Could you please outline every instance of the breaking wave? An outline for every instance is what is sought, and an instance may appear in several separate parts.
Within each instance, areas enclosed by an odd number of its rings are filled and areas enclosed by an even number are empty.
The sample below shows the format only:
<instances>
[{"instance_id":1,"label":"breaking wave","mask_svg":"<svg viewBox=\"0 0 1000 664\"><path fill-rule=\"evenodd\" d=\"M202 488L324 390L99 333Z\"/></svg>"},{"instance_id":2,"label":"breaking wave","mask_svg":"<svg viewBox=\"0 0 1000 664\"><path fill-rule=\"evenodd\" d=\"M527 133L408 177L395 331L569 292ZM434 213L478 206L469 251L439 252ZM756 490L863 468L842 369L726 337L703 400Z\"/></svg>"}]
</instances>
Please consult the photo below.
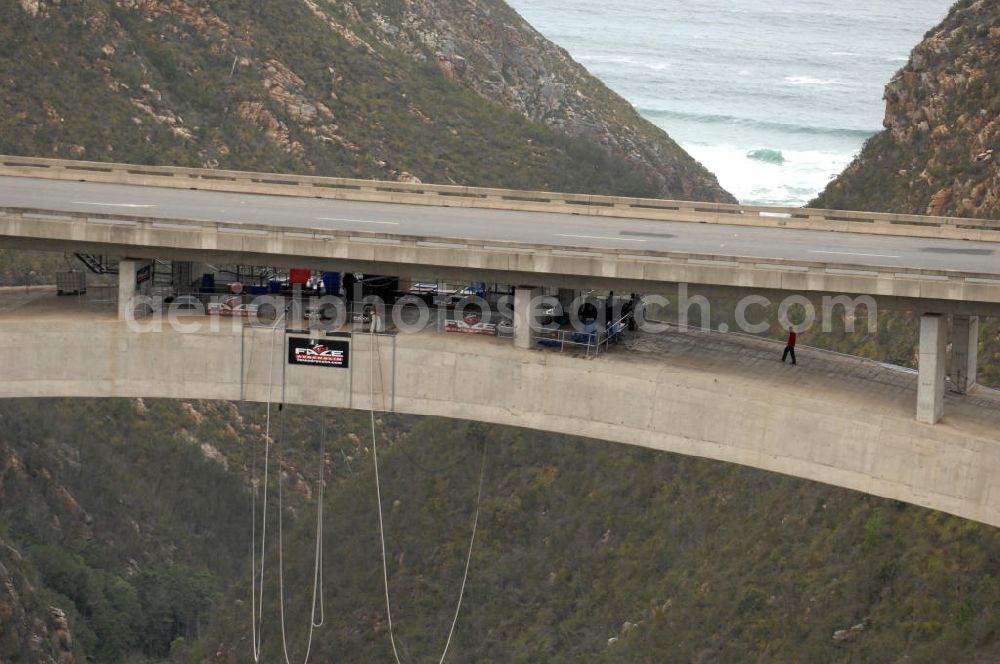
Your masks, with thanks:
<instances>
[{"instance_id":1,"label":"breaking wave","mask_svg":"<svg viewBox=\"0 0 1000 664\"><path fill-rule=\"evenodd\" d=\"M746 156L750 159L772 164L780 165L785 163L785 159L783 154L780 150L766 149L757 149L749 151Z\"/></svg>"},{"instance_id":2,"label":"breaking wave","mask_svg":"<svg viewBox=\"0 0 1000 664\"><path fill-rule=\"evenodd\" d=\"M842 82L838 79L828 79L806 76L787 76L784 80L785 84L794 85L817 86L826 86L839 84Z\"/></svg>"}]
</instances>

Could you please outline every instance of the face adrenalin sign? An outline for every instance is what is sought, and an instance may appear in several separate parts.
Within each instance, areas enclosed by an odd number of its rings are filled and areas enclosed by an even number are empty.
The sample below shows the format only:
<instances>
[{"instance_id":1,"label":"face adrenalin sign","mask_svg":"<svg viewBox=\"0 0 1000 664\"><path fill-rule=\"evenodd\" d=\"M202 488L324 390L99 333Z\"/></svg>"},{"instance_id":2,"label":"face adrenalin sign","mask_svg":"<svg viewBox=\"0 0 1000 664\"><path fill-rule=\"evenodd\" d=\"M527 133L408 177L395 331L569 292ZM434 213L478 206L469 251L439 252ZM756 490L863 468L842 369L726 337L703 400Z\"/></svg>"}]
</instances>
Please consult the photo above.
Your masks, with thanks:
<instances>
[{"instance_id":1,"label":"face adrenalin sign","mask_svg":"<svg viewBox=\"0 0 1000 664\"><path fill-rule=\"evenodd\" d=\"M349 360L349 343L345 341L321 340L302 338L288 338L288 364L347 368Z\"/></svg>"}]
</instances>

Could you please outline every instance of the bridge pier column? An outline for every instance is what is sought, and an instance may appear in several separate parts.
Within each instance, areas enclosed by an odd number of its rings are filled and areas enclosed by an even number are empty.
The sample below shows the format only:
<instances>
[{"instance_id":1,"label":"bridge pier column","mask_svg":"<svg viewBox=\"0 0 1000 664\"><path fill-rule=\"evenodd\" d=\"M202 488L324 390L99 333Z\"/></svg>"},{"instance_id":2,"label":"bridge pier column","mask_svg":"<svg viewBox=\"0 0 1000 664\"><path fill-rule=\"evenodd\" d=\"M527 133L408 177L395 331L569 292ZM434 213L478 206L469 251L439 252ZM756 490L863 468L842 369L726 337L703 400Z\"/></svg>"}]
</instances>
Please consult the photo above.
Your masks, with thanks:
<instances>
[{"instance_id":1,"label":"bridge pier column","mask_svg":"<svg viewBox=\"0 0 1000 664\"><path fill-rule=\"evenodd\" d=\"M152 283L152 269L144 270L144 268L151 268L151 262L147 260L130 259L122 258L119 263L118 308L118 320L126 320L134 315L134 311L130 311L130 308L135 306L134 297L148 293Z\"/></svg>"},{"instance_id":2,"label":"bridge pier column","mask_svg":"<svg viewBox=\"0 0 1000 664\"><path fill-rule=\"evenodd\" d=\"M138 261L129 259L122 259L119 263L119 273L118 296L117 300L118 308L118 320L126 320L129 316L129 308L133 306L132 299L136 293L136 279L138 268Z\"/></svg>"},{"instance_id":3,"label":"bridge pier column","mask_svg":"<svg viewBox=\"0 0 1000 664\"><path fill-rule=\"evenodd\" d=\"M966 394L975 384L977 371L979 324L979 317L954 315L952 321L950 340L952 347L952 352L949 370L952 391L961 394Z\"/></svg>"},{"instance_id":4,"label":"bridge pier column","mask_svg":"<svg viewBox=\"0 0 1000 664\"><path fill-rule=\"evenodd\" d=\"M534 321L534 309L531 302L543 293L540 288L528 286L519 286L515 288L514 303L514 344L516 348L529 349L534 348L535 332L532 328Z\"/></svg>"},{"instance_id":5,"label":"bridge pier column","mask_svg":"<svg viewBox=\"0 0 1000 664\"><path fill-rule=\"evenodd\" d=\"M916 419L922 423L931 424L937 423L943 417L944 403L946 356L946 317L939 314L926 314L921 316L918 359L919 365Z\"/></svg>"}]
</instances>

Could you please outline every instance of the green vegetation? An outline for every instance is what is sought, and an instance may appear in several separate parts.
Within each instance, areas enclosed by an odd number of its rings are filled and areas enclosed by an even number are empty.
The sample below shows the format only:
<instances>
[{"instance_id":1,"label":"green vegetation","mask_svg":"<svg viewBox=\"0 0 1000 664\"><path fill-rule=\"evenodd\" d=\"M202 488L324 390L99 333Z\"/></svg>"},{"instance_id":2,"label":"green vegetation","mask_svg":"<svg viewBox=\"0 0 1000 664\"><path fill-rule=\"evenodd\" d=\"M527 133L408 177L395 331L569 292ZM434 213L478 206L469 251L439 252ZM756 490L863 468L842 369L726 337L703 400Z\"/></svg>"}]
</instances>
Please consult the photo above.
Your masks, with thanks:
<instances>
[{"instance_id":1,"label":"green vegetation","mask_svg":"<svg viewBox=\"0 0 1000 664\"><path fill-rule=\"evenodd\" d=\"M66 612L76 660L107 663L179 660L210 624L215 603L249 568L251 478L255 464L262 462L264 411L262 406L147 400L0 400L0 651L13 662L34 662L50 651L29 649L36 618L46 624L50 606ZM315 482L321 434L327 433L328 461L337 460L326 476L333 487L365 468L364 454L353 431L364 431L361 414L295 409L275 430L281 469L290 487L285 504L290 522L308 499L308 482ZM408 425L402 421L385 440L405 435ZM4 592L6 582L19 589L14 596ZM18 610L26 611L27 617L17 620Z\"/></svg>"},{"instance_id":2,"label":"green vegetation","mask_svg":"<svg viewBox=\"0 0 1000 664\"><path fill-rule=\"evenodd\" d=\"M196 424L178 402L152 402L142 407L127 401L0 401L0 549L16 552L35 591L26 598L38 607L56 606L67 612L79 661L117 662L136 652L154 659L168 655L171 642L179 636L195 637L208 618L213 598L243 569L246 491L240 474L231 473L186 439ZM20 635L0 632L0 651L8 652ZM233 424L221 420L211 426L219 436L227 435ZM205 500L205 488L212 487L212 500Z\"/></svg>"},{"instance_id":3,"label":"green vegetation","mask_svg":"<svg viewBox=\"0 0 1000 664\"><path fill-rule=\"evenodd\" d=\"M407 661L426 661L440 654L457 597L475 496L481 442L486 441L486 488L465 602L449 659L453 661L557 662L822 661L990 661L998 656L1000 533L995 529L907 505L736 466L524 430L424 419L397 445L380 447L394 628ZM392 659L383 605L374 483L370 467L328 495L325 541L327 626L320 630L313 650L320 661L365 662ZM300 655L307 634L315 525L306 513L285 544L286 614L291 649ZM245 662L249 654L245 580L225 601L218 621L193 653L192 662L220 653L219 662ZM264 624L265 661L281 657L274 579L270 579ZM844 640L835 640L834 632L861 624L865 627ZM380 431L392 430L398 422L388 417Z\"/></svg>"},{"instance_id":4,"label":"green vegetation","mask_svg":"<svg viewBox=\"0 0 1000 664\"><path fill-rule=\"evenodd\" d=\"M254 3L190 2L192 16L164 8L148 12L98 0L84 0L51 10L46 18L31 17L12 2L0 9L0 59L5 74L0 78L0 152L126 162L196 166L207 164L230 168L385 179L404 170L426 181L653 196L656 188L638 171L587 140L564 136L489 102L443 76L433 65L423 64L378 43L372 53L341 38L303 5L269 0ZM308 104L328 106L331 116L296 117L293 103L286 105L268 89L279 82ZM285 126L286 139L277 140L239 110L243 103L255 103ZM289 83L281 74L284 67L301 81Z\"/></svg>"},{"instance_id":5,"label":"green vegetation","mask_svg":"<svg viewBox=\"0 0 1000 664\"><path fill-rule=\"evenodd\" d=\"M806 661L990 661L998 655L1000 534L992 528L896 502L732 465L523 430L441 420L382 416L377 421L396 636L408 658L424 660L442 648L461 580L483 442L487 469L482 510L465 602L450 657L455 661ZM250 477L255 458L260 476L263 408L219 403L24 400L0 403L0 565L32 584L23 601L28 612L44 616L49 605L66 610L78 661L248 661ZM292 653L302 653L311 595L316 475L320 438L326 430L325 604L327 621L314 642L316 661L365 662L388 658L370 444L363 414L288 407L275 416L269 530L276 533L275 466L281 466L285 500L285 608ZM264 632L265 662L280 658L276 555L272 538L266 568ZM0 628L0 649L11 654L25 647L25 634Z\"/></svg>"},{"instance_id":6,"label":"green vegetation","mask_svg":"<svg viewBox=\"0 0 1000 664\"><path fill-rule=\"evenodd\" d=\"M71 269L81 269L82 267L76 259L68 260L61 254L50 252L24 251L4 249L0 249L0 286L49 285L56 283L53 276L56 272Z\"/></svg>"}]
</instances>

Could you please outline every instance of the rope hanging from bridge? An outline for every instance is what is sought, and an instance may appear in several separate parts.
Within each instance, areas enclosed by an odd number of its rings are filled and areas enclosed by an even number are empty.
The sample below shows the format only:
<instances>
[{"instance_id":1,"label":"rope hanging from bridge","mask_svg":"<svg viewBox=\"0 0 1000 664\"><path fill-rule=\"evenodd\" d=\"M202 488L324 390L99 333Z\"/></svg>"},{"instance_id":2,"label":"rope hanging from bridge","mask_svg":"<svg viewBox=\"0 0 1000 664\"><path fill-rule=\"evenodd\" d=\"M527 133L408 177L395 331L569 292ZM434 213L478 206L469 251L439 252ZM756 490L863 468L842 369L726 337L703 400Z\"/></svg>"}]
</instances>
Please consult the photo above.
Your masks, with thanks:
<instances>
[{"instance_id":1,"label":"rope hanging from bridge","mask_svg":"<svg viewBox=\"0 0 1000 664\"><path fill-rule=\"evenodd\" d=\"M311 612L307 644L303 664L308 664L315 629L323 626L325 619L322 588L323 584L323 514L325 459L326 413L322 417L320 448L320 468L318 484L318 498ZM279 607L283 653L286 664L291 664L287 644L285 614L283 562L283 506L282 502L283 490L279 472L278 485L278 527ZM284 438L284 418L279 414L279 441L283 446ZM319 623L316 619L318 603L319 609Z\"/></svg>"},{"instance_id":2,"label":"rope hanging from bridge","mask_svg":"<svg viewBox=\"0 0 1000 664\"><path fill-rule=\"evenodd\" d=\"M260 564L260 585L259 596L257 590L256 541L256 529L257 525L256 512L257 494L256 455L253 461L252 521L251 558L252 575L251 592L251 629L253 656L256 663L261 661L263 610L263 589L264 583L268 485L271 418L271 397L273 381L274 355L274 348L277 335L272 333L270 347L270 357L267 387L263 489ZM272 332L276 332L278 325L284 320L283 315L272 325Z\"/></svg>"},{"instance_id":3,"label":"rope hanging from bridge","mask_svg":"<svg viewBox=\"0 0 1000 664\"><path fill-rule=\"evenodd\" d=\"M375 374L375 355L379 354L379 379L382 386L381 358L376 335L373 330L369 333L370 345L370 371L369 375L370 391L370 418L374 469L378 508L378 515L385 600L389 635L396 664L402 664L397 647L394 631L388 582L387 559L383 511L382 506L375 421L375 396L374 392ZM444 664L457 624L465 591L478 524L485 471L486 447L484 440L479 476L475 511L460 591L454 614L443 651L438 664ZM383 391L383 412L384 408L384 389Z\"/></svg>"},{"instance_id":4,"label":"rope hanging from bridge","mask_svg":"<svg viewBox=\"0 0 1000 664\"><path fill-rule=\"evenodd\" d=\"M273 385L274 349L278 338L277 329L284 319L284 315L273 324L270 347L270 362L267 386L264 464L260 559L259 592L256 559L257 493L256 456L253 457L252 527L251 556L252 577L251 590L251 632L254 661L260 663L262 654L263 620L263 591L265 575L267 507L268 497L269 453L271 440L271 410ZM316 536L314 560L312 602L308 640L303 663L307 664L310 657L314 631L325 623L325 611L323 599L323 514L325 463L326 416L324 412L321 431ZM288 652L284 606L283 544L283 490L279 471L278 482L278 520L279 610L283 653L286 664L291 664ZM284 431L284 421L279 413L279 442L283 443ZM317 622L317 603L319 608L319 619ZM283 404L279 404L280 414Z\"/></svg>"}]
</instances>

